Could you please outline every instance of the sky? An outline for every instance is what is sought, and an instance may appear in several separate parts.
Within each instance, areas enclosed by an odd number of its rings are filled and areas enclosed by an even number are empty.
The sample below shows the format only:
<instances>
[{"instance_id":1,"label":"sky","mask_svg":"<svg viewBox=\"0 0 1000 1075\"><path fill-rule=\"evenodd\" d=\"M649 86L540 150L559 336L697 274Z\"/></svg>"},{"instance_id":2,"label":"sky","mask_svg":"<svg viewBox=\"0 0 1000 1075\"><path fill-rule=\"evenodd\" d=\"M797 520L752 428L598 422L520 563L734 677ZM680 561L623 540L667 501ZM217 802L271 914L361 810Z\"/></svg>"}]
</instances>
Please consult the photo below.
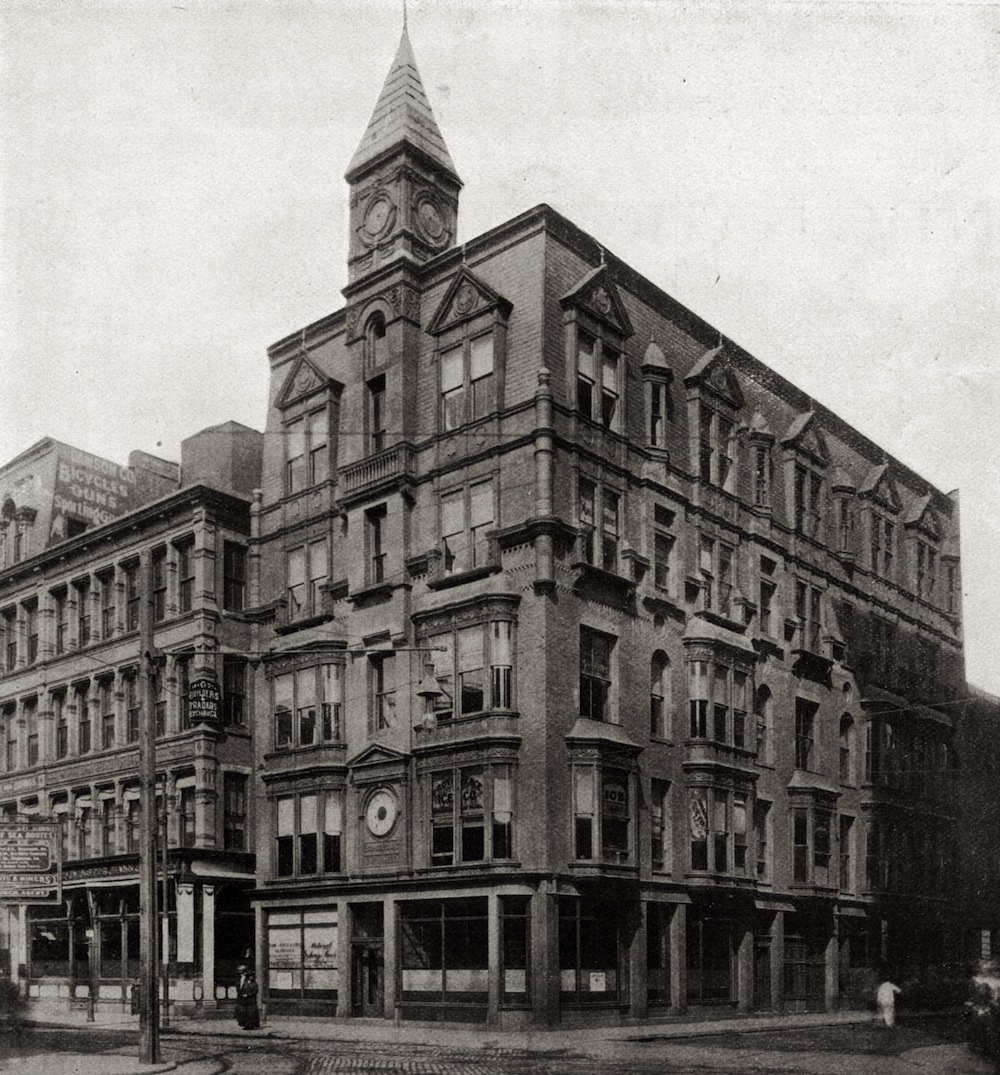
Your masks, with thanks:
<instances>
[{"instance_id":1,"label":"sky","mask_svg":"<svg viewBox=\"0 0 1000 1075\"><path fill-rule=\"evenodd\" d=\"M685 2L659 0L408 0L408 27L418 66L441 131L463 181L458 241L466 240L541 202L549 203L670 294L946 492L960 489L967 673L971 682L1000 695L1000 370L995 329L1000 320L1000 7L993 3ZM269 344L340 307L346 278L347 204L343 173L365 129L400 38L403 0L6 0L0 11L0 460L7 460L47 434L121 463L135 447L177 460L182 437L229 418L264 428Z\"/></svg>"}]
</instances>

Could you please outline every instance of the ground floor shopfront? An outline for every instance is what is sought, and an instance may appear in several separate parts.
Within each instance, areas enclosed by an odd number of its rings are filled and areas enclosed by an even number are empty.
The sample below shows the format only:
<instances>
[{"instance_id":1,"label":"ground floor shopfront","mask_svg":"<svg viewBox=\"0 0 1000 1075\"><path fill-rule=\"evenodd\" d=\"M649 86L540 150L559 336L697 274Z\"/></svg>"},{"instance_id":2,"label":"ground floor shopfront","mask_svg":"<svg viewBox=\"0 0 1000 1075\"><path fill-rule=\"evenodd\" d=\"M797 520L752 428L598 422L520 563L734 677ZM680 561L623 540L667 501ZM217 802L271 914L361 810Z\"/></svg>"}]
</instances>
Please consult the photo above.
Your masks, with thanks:
<instances>
[{"instance_id":1,"label":"ground floor shopfront","mask_svg":"<svg viewBox=\"0 0 1000 1075\"><path fill-rule=\"evenodd\" d=\"M269 1013L483 1023L499 1027L620 1023L697 1009L768 1010L831 1009L846 1001L864 1002L881 956L882 924L855 908L838 908L830 901L762 901L747 893L643 891L629 884L575 883L546 879L532 884L432 889L329 891L277 898L257 890L258 962L264 1008Z\"/></svg>"},{"instance_id":2,"label":"ground floor shopfront","mask_svg":"<svg viewBox=\"0 0 1000 1075\"><path fill-rule=\"evenodd\" d=\"M5 914L12 973L29 1001L39 1008L91 1005L131 1012L134 988L140 976L140 909L138 881L132 876L96 878L66 883L61 903L9 906ZM250 878L205 878L189 875L169 879L165 911L160 901L160 962L171 1011L178 1015L234 1001L239 977L237 967L252 958L254 920L249 898Z\"/></svg>"}]
</instances>

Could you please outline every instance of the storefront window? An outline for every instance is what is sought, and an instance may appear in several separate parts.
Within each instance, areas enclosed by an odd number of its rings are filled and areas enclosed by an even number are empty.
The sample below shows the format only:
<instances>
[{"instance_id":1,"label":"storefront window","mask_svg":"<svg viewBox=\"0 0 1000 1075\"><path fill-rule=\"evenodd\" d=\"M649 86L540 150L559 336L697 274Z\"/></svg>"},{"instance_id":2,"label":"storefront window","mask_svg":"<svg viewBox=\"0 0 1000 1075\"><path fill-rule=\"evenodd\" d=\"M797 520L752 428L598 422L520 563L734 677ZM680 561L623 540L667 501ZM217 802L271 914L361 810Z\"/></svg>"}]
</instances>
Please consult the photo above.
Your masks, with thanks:
<instances>
[{"instance_id":1,"label":"storefront window","mask_svg":"<svg viewBox=\"0 0 1000 1075\"><path fill-rule=\"evenodd\" d=\"M559 954L561 983L560 987L561 1003L569 1006L612 1003L618 1003L620 998L618 918L617 908L587 898L563 897L559 899Z\"/></svg>"},{"instance_id":2,"label":"storefront window","mask_svg":"<svg viewBox=\"0 0 1000 1075\"><path fill-rule=\"evenodd\" d=\"M323 1000L325 1011L333 1012L339 986L338 955L338 911L336 907L298 912L274 912L269 915L267 929L268 957L268 987L270 1000Z\"/></svg>"},{"instance_id":3,"label":"storefront window","mask_svg":"<svg viewBox=\"0 0 1000 1075\"><path fill-rule=\"evenodd\" d=\"M530 1003L529 973L530 963L530 897L509 896L500 898L502 973L502 1002L506 1005L526 1005Z\"/></svg>"},{"instance_id":4,"label":"storefront window","mask_svg":"<svg viewBox=\"0 0 1000 1075\"><path fill-rule=\"evenodd\" d=\"M413 901L400 904L402 1003L410 1006L409 1017L420 1018L422 1008L429 1006L439 1010L444 1004L457 1012L459 1017L484 1018L488 991L487 901L484 897L466 899Z\"/></svg>"}]
</instances>

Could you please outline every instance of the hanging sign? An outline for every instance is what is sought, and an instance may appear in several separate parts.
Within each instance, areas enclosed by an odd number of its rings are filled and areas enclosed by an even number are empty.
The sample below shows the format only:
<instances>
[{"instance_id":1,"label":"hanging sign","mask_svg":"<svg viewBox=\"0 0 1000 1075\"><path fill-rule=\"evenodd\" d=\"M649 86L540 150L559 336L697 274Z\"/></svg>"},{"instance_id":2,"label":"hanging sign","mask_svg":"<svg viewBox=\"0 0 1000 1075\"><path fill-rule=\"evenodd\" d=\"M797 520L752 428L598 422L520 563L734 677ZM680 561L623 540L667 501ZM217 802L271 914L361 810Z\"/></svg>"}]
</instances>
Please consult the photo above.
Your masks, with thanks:
<instances>
[{"instance_id":1,"label":"hanging sign","mask_svg":"<svg viewBox=\"0 0 1000 1075\"><path fill-rule=\"evenodd\" d=\"M221 692L219 686L214 680L206 679L200 679L191 683L188 693L188 704L189 720L192 725L203 723L212 724L218 723L221 700Z\"/></svg>"},{"instance_id":2,"label":"hanging sign","mask_svg":"<svg viewBox=\"0 0 1000 1075\"><path fill-rule=\"evenodd\" d=\"M44 821L25 819L0 822L0 902L37 903L54 903L61 902L60 822L56 821Z\"/></svg>"}]
</instances>

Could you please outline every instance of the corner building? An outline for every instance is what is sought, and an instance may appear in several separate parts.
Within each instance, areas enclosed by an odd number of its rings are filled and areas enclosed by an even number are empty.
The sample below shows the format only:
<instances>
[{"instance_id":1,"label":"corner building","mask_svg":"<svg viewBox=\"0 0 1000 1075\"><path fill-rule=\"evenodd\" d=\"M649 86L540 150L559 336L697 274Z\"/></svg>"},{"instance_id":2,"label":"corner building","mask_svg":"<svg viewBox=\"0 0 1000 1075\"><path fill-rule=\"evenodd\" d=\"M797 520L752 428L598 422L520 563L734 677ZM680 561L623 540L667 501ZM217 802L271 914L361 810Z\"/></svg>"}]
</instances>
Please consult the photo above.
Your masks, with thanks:
<instances>
[{"instance_id":1,"label":"corner building","mask_svg":"<svg viewBox=\"0 0 1000 1075\"><path fill-rule=\"evenodd\" d=\"M611 1023L704 1006L756 1009L831 1007L863 995L879 961L930 969L958 944L949 906L953 829L952 710L962 686L957 504L727 339L546 205L455 246L460 181L429 107L405 33L347 178L350 188L349 278L343 308L273 344L262 498L254 508L250 587L262 658L257 687L259 974L268 1011L484 1022L499 1026Z\"/></svg>"}]
</instances>

